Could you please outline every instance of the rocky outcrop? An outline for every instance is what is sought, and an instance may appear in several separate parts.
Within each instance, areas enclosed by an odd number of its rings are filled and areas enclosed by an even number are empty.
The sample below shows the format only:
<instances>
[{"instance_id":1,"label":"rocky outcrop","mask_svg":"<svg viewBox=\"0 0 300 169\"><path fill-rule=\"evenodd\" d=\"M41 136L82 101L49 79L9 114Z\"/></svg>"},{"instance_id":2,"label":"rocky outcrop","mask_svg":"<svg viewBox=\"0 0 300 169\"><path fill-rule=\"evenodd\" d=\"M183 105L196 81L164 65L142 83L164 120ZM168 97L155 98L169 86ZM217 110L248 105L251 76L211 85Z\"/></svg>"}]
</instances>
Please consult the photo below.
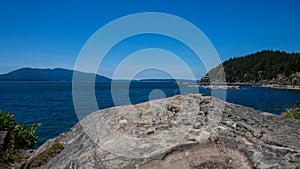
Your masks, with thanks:
<instances>
[{"instance_id":1,"label":"rocky outcrop","mask_svg":"<svg viewBox=\"0 0 300 169\"><path fill-rule=\"evenodd\" d=\"M300 168L300 121L285 118L238 105L227 103L209 96L195 95L187 95L185 96L175 96L170 98L155 100L149 102L128 106L115 107L95 112L89 115L78 123L68 133L63 133L56 138L48 141L41 146L26 162L18 167L22 168L94 168L113 169L122 168L159 169L176 168L180 169L187 168L195 169L206 168ZM37 160L41 154L57 143L64 146L58 154L44 164L32 166L33 161Z\"/></svg>"},{"instance_id":2,"label":"rocky outcrop","mask_svg":"<svg viewBox=\"0 0 300 169\"><path fill-rule=\"evenodd\" d=\"M9 137L9 132L7 131L0 131L0 145L1 147L5 147L8 143Z\"/></svg>"},{"instance_id":3,"label":"rocky outcrop","mask_svg":"<svg viewBox=\"0 0 300 169\"><path fill-rule=\"evenodd\" d=\"M256 84L258 84L263 87L267 87L271 88L280 89L299 90L300 90L300 72L295 72L297 73L293 73L289 76L285 76L281 74L271 80L266 80L257 82Z\"/></svg>"},{"instance_id":4,"label":"rocky outcrop","mask_svg":"<svg viewBox=\"0 0 300 169\"><path fill-rule=\"evenodd\" d=\"M282 74L277 75L277 77L265 82L261 82L261 83L274 84L281 85L285 85L300 86L300 72L298 72L294 73L290 74L292 75L286 76Z\"/></svg>"}]
</instances>

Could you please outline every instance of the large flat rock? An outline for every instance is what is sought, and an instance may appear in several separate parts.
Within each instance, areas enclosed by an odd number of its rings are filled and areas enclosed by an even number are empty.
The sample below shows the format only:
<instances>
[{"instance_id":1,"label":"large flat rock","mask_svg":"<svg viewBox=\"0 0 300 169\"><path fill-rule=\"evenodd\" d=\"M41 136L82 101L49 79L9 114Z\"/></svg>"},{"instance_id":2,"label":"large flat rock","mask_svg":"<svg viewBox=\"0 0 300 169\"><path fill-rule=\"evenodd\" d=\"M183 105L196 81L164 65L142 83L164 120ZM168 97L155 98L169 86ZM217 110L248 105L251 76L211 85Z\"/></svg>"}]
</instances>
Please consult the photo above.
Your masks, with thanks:
<instances>
[{"instance_id":1,"label":"large flat rock","mask_svg":"<svg viewBox=\"0 0 300 169\"><path fill-rule=\"evenodd\" d=\"M217 168L300 168L300 121L293 120L222 101L209 96L195 95L186 95L151 101L135 105L115 107L95 112L87 116L72 128L70 132L63 133L56 138L48 141L41 146L32 157L23 164L21 168L32 168L31 164L41 153L57 142L63 144L64 148L61 152L39 168L100 168L107 169L128 168L152 169Z\"/></svg>"}]
</instances>

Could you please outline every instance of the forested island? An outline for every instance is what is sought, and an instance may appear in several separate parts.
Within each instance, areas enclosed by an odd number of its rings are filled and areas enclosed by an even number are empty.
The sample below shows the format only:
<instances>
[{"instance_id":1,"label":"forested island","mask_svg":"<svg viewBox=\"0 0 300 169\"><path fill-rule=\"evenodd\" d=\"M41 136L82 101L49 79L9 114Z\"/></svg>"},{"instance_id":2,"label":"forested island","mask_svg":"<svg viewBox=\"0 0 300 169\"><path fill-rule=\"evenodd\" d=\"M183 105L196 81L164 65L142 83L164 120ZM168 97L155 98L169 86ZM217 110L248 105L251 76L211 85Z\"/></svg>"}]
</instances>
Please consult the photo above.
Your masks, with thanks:
<instances>
[{"instance_id":1,"label":"forested island","mask_svg":"<svg viewBox=\"0 0 300 169\"><path fill-rule=\"evenodd\" d=\"M259 52L241 57L232 58L224 62L208 72L201 80L201 83L208 83L211 81L216 82L220 79L222 70L223 68L225 74L227 83L247 83L265 85L291 85L300 86L300 53L289 53L281 51L265 50Z\"/></svg>"}]
</instances>

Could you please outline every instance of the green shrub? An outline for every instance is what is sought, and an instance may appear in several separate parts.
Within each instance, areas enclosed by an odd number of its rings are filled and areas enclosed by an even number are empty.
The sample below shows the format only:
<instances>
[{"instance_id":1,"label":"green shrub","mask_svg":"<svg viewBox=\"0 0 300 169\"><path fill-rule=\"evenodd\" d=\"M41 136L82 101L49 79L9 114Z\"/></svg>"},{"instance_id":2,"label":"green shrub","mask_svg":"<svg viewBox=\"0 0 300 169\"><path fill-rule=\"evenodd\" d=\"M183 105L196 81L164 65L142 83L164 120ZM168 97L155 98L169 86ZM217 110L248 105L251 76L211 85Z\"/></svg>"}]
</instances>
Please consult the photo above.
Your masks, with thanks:
<instances>
[{"instance_id":1,"label":"green shrub","mask_svg":"<svg viewBox=\"0 0 300 169\"><path fill-rule=\"evenodd\" d=\"M283 116L289 118L296 119L300 119L300 104L298 104L293 107L292 108L288 108L286 111L281 114Z\"/></svg>"},{"instance_id":2,"label":"green shrub","mask_svg":"<svg viewBox=\"0 0 300 169\"><path fill-rule=\"evenodd\" d=\"M32 148L36 142L36 141L38 138L37 130L40 126L40 124L32 124L31 126L27 126L27 125L23 123L24 124L19 124L15 125L15 127L12 133L14 134L15 139L14 139L16 143L14 144L18 147L16 148Z\"/></svg>"},{"instance_id":3,"label":"green shrub","mask_svg":"<svg viewBox=\"0 0 300 169\"><path fill-rule=\"evenodd\" d=\"M8 113L4 113L3 111L0 111L0 130L7 131L12 131L14 128L16 124L15 119L13 116L14 115L10 112Z\"/></svg>"},{"instance_id":4,"label":"green shrub","mask_svg":"<svg viewBox=\"0 0 300 169\"><path fill-rule=\"evenodd\" d=\"M38 138L37 130L40 126L42 124L33 124L30 126L25 123L19 124L16 123L16 119L14 117L12 113L5 113L2 111L0 111L0 131L9 131L9 139L8 143L4 146L0 146L0 163L6 163L12 161L13 161L18 158L17 157L16 150L19 149L23 149L32 148L36 142Z\"/></svg>"}]
</instances>

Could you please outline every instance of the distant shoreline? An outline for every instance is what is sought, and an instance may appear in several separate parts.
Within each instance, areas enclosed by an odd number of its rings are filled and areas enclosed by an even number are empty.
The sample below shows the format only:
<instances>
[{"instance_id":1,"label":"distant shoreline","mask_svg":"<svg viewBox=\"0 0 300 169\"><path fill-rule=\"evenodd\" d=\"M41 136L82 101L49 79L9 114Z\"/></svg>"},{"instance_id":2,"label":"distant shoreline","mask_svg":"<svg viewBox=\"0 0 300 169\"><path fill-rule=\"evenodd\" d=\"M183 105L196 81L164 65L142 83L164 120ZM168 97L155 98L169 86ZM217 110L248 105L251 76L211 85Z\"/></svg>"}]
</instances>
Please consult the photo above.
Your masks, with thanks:
<instances>
[{"instance_id":1,"label":"distant shoreline","mask_svg":"<svg viewBox=\"0 0 300 169\"><path fill-rule=\"evenodd\" d=\"M211 84L214 85L218 86L218 85L222 86L227 85L232 86L247 85L255 87L260 87L276 89L287 90L300 90L300 85L287 85L271 84L266 84L256 83L247 82L243 83L234 83L218 84ZM210 83L200 83L200 85L210 85Z\"/></svg>"},{"instance_id":2,"label":"distant shoreline","mask_svg":"<svg viewBox=\"0 0 300 169\"><path fill-rule=\"evenodd\" d=\"M279 89L294 90L300 90L300 86L298 85L278 85L274 84L276 85L272 84L263 84L265 85L260 85L260 87L271 88L275 89Z\"/></svg>"},{"instance_id":3,"label":"distant shoreline","mask_svg":"<svg viewBox=\"0 0 300 169\"><path fill-rule=\"evenodd\" d=\"M275 89L290 90L300 90L300 85L286 85L272 84L268 84L252 83L227 83L230 85L249 85L259 87L270 88Z\"/></svg>"}]
</instances>

